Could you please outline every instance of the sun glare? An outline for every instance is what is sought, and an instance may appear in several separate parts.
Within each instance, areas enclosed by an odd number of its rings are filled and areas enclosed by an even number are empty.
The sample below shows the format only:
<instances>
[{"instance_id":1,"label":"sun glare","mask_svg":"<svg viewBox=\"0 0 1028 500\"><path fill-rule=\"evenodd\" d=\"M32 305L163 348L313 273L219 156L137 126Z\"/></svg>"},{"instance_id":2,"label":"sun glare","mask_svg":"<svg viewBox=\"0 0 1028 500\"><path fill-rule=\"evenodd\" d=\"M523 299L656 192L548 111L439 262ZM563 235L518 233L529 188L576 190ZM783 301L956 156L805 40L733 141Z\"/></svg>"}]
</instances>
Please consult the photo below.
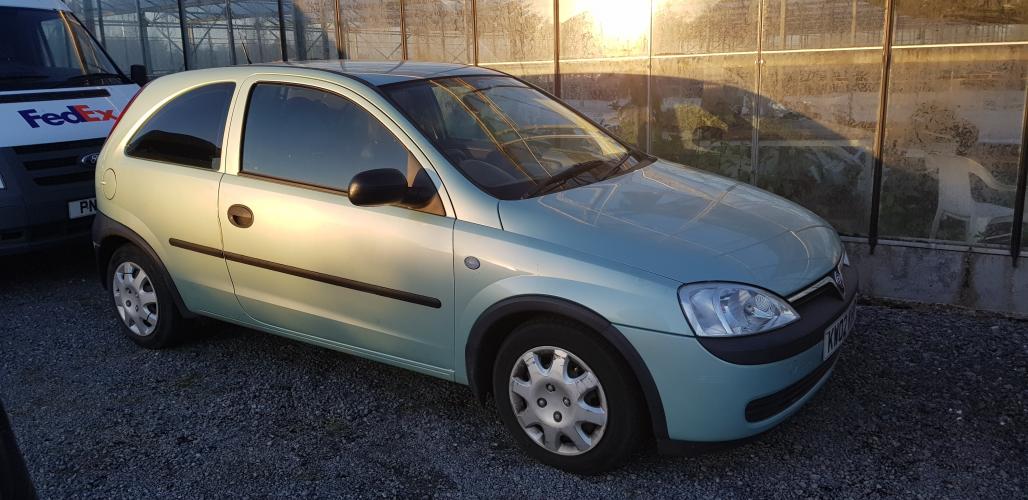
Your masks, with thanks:
<instances>
[{"instance_id":1,"label":"sun glare","mask_svg":"<svg viewBox=\"0 0 1028 500\"><path fill-rule=\"evenodd\" d=\"M646 34L649 30L650 18L649 8L643 8L623 0L594 0L581 3L583 10L587 10L591 15L598 29L605 38L626 41L635 39Z\"/></svg>"}]
</instances>

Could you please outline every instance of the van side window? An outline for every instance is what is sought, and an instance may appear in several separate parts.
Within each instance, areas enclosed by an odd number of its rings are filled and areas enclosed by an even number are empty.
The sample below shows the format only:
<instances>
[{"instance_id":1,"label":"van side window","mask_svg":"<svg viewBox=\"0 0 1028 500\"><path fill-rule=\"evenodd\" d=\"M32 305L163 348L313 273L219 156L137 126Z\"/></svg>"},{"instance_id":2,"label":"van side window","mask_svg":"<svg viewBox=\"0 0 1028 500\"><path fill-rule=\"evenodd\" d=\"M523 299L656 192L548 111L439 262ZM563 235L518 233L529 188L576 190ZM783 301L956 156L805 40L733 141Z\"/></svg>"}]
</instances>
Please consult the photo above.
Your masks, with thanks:
<instances>
[{"instance_id":1,"label":"van side window","mask_svg":"<svg viewBox=\"0 0 1028 500\"><path fill-rule=\"evenodd\" d=\"M191 90L173 99L152 115L132 139L126 149L128 156L208 169L217 169L221 154L224 131L229 106L234 89L234 83L216 83Z\"/></svg>"},{"instance_id":2,"label":"van side window","mask_svg":"<svg viewBox=\"0 0 1028 500\"><path fill-rule=\"evenodd\" d=\"M421 167L409 168L409 152L380 121L355 103L337 94L302 86L270 83L255 85L250 95L243 136L241 167L243 172L342 191L346 191L354 175L370 169L389 168L407 172Z\"/></svg>"}]
</instances>

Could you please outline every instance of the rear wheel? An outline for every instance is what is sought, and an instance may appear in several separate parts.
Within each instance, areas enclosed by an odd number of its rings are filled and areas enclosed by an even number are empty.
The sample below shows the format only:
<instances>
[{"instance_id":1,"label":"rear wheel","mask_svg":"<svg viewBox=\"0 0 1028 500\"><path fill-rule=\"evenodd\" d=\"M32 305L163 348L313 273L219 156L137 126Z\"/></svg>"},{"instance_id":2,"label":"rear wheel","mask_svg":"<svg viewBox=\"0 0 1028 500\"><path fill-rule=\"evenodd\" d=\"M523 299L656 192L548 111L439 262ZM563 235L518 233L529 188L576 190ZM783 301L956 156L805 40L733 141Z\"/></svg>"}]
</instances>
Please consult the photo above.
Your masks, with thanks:
<instances>
[{"instance_id":1,"label":"rear wheel","mask_svg":"<svg viewBox=\"0 0 1028 500\"><path fill-rule=\"evenodd\" d=\"M156 349L173 345L181 339L181 330L185 323L173 301L171 291L163 279L162 269L142 251L131 245L125 245L114 252L108 264L107 275L116 315L122 326L122 330L131 340L144 347Z\"/></svg>"},{"instance_id":2,"label":"rear wheel","mask_svg":"<svg viewBox=\"0 0 1028 500\"><path fill-rule=\"evenodd\" d=\"M494 367L493 384L496 405L503 421L521 447L530 455L544 463L570 472L590 474L602 472L615 467L635 450L642 436L644 414L642 398L627 366L616 351L591 332L577 324L555 318L531 321L515 329L501 347Z\"/></svg>"}]
</instances>

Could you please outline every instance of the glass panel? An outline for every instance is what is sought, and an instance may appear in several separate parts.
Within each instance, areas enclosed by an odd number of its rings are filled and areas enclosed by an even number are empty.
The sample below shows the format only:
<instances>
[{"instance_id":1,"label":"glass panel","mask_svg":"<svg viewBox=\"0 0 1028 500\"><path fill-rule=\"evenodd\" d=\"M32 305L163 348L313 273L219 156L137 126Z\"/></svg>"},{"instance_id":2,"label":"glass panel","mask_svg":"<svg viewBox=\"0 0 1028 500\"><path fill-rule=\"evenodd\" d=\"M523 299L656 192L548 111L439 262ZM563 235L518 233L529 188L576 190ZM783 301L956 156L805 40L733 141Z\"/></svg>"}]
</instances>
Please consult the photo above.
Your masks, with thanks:
<instances>
[{"instance_id":1,"label":"glass panel","mask_svg":"<svg viewBox=\"0 0 1028 500\"><path fill-rule=\"evenodd\" d=\"M406 0L405 11L408 43L408 59L418 61L427 61L465 63L471 62L471 0Z\"/></svg>"},{"instance_id":2,"label":"glass panel","mask_svg":"<svg viewBox=\"0 0 1028 500\"><path fill-rule=\"evenodd\" d=\"M647 55L649 50L650 12L650 0L561 0L560 5L560 58L565 59L628 56Z\"/></svg>"},{"instance_id":3,"label":"glass panel","mask_svg":"<svg viewBox=\"0 0 1028 500\"><path fill-rule=\"evenodd\" d=\"M234 88L233 83L218 83L197 88L178 96L152 115L136 133L126 149L126 154L130 156L203 168L218 169L227 114Z\"/></svg>"},{"instance_id":4,"label":"glass panel","mask_svg":"<svg viewBox=\"0 0 1028 500\"><path fill-rule=\"evenodd\" d=\"M646 80L648 61L644 59L625 61L594 61L561 63L562 85L562 99L622 139L632 144L645 146L647 123L647 84Z\"/></svg>"},{"instance_id":5,"label":"glass panel","mask_svg":"<svg viewBox=\"0 0 1028 500\"><path fill-rule=\"evenodd\" d=\"M235 64L231 38L229 33L228 8L227 2L212 3L202 0L188 0L183 2L185 11L190 68L200 68L215 67Z\"/></svg>"},{"instance_id":6,"label":"glass panel","mask_svg":"<svg viewBox=\"0 0 1028 500\"><path fill-rule=\"evenodd\" d=\"M283 2L284 19L286 23L288 52L291 60L315 60L338 59L338 53L336 46L335 25L335 0L288 0Z\"/></svg>"},{"instance_id":7,"label":"glass panel","mask_svg":"<svg viewBox=\"0 0 1028 500\"><path fill-rule=\"evenodd\" d=\"M142 15L140 24L146 27L144 31L146 35L143 41L143 61L151 75L162 75L184 70L184 64L181 29L177 1L173 0L141 0L139 3Z\"/></svg>"},{"instance_id":8,"label":"glass panel","mask_svg":"<svg viewBox=\"0 0 1028 500\"><path fill-rule=\"evenodd\" d=\"M757 51L757 40L759 0L737 0L730 2L719 0L653 0L653 55L674 54L702 54L748 51Z\"/></svg>"},{"instance_id":9,"label":"glass panel","mask_svg":"<svg viewBox=\"0 0 1028 500\"><path fill-rule=\"evenodd\" d=\"M241 163L243 171L346 191L353 176L362 171L382 168L401 169L406 167L408 154L405 148L376 118L351 101L335 94L305 87L274 84L256 85L251 94L245 126Z\"/></svg>"},{"instance_id":10,"label":"glass panel","mask_svg":"<svg viewBox=\"0 0 1028 500\"><path fill-rule=\"evenodd\" d=\"M114 2L103 0L92 3L92 11L86 8L89 2L83 2L83 13L90 29L94 26L98 29L92 32L103 42L106 51L110 55L123 71L127 72L130 64L143 64L140 36L139 24L134 3L130 8L126 2L119 0Z\"/></svg>"},{"instance_id":11,"label":"glass panel","mask_svg":"<svg viewBox=\"0 0 1028 500\"><path fill-rule=\"evenodd\" d=\"M103 43L100 19L100 12L98 9L99 0L67 0L65 3L71 8L75 15L88 30L102 43Z\"/></svg>"},{"instance_id":12,"label":"glass panel","mask_svg":"<svg viewBox=\"0 0 1028 500\"><path fill-rule=\"evenodd\" d=\"M478 0L477 6L480 62L537 62L552 61L554 57L554 36L553 12L554 8L552 0Z\"/></svg>"},{"instance_id":13,"label":"glass panel","mask_svg":"<svg viewBox=\"0 0 1028 500\"><path fill-rule=\"evenodd\" d=\"M1023 227L1021 249L1021 253L1024 255L1028 255L1028 215L1026 215L1023 223ZM1028 193L1026 193L1025 201L1026 199L1025 208L1026 212L1028 212Z\"/></svg>"},{"instance_id":14,"label":"glass panel","mask_svg":"<svg viewBox=\"0 0 1028 500\"><path fill-rule=\"evenodd\" d=\"M755 179L756 185L797 202L825 218L841 233L865 235L868 229L874 137L879 99L882 54L880 49L862 50L799 52L766 54L761 81L761 101L758 120L758 162Z\"/></svg>"},{"instance_id":15,"label":"glass panel","mask_svg":"<svg viewBox=\"0 0 1028 500\"><path fill-rule=\"evenodd\" d=\"M813 49L881 46L884 23L884 1L877 0L765 0L766 11L763 22L764 39L763 50Z\"/></svg>"},{"instance_id":16,"label":"glass panel","mask_svg":"<svg viewBox=\"0 0 1028 500\"><path fill-rule=\"evenodd\" d=\"M231 0L230 5L237 63L242 63L248 60L256 63L282 60L277 2L273 0Z\"/></svg>"},{"instance_id":17,"label":"glass panel","mask_svg":"<svg viewBox=\"0 0 1028 500\"><path fill-rule=\"evenodd\" d=\"M346 58L357 60L400 60L402 57L400 31L400 11L399 0L368 1L364 0L340 0L341 12L346 40Z\"/></svg>"},{"instance_id":18,"label":"glass panel","mask_svg":"<svg viewBox=\"0 0 1028 500\"><path fill-rule=\"evenodd\" d=\"M554 66L552 62L527 64L514 62L512 63L482 63L481 66L491 68L515 76L531 83L549 92L553 92L554 86Z\"/></svg>"},{"instance_id":19,"label":"glass panel","mask_svg":"<svg viewBox=\"0 0 1028 500\"><path fill-rule=\"evenodd\" d=\"M880 227L883 237L914 238L1002 247L1009 245L1028 68L1028 45L1008 46L914 48L894 50L883 160L885 167L882 190Z\"/></svg>"},{"instance_id":20,"label":"glass panel","mask_svg":"<svg viewBox=\"0 0 1028 500\"><path fill-rule=\"evenodd\" d=\"M752 170L753 110L755 103L755 65L753 55L726 55L722 56L689 56L654 59L651 80L652 107L652 121L650 139L650 152L657 156L745 181L751 181Z\"/></svg>"},{"instance_id":21,"label":"glass panel","mask_svg":"<svg viewBox=\"0 0 1028 500\"><path fill-rule=\"evenodd\" d=\"M1028 40L1028 2L1021 0L993 1L975 0L950 0L940 1L908 0L895 0L893 5L896 15L893 45L909 45L957 43L1011 42Z\"/></svg>"}]
</instances>

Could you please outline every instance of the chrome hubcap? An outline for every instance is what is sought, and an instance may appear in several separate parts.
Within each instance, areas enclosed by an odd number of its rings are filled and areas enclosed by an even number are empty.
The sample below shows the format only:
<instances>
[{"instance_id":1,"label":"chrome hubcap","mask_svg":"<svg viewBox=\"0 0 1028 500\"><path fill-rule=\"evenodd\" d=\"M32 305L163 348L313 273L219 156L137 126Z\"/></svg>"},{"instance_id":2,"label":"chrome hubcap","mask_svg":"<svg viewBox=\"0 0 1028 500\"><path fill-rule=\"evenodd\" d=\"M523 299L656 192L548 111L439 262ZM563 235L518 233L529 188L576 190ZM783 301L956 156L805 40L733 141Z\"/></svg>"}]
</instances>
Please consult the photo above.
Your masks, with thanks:
<instances>
[{"instance_id":1,"label":"chrome hubcap","mask_svg":"<svg viewBox=\"0 0 1028 500\"><path fill-rule=\"evenodd\" d=\"M123 262L117 268L113 277L112 289L116 306L120 317L127 327L136 335L147 336L153 333L156 327L158 319L158 307L157 296L149 277L141 267L132 262Z\"/></svg>"},{"instance_id":2,"label":"chrome hubcap","mask_svg":"<svg viewBox=\"0 0 1028 500\"><path fill-rule=\"evenodd\" d=\"M563 455L576 455L584 453L595 447L602 437L607 423L608 409L602 386L594 373L580 358L565 350L550 346L543 346L526 351L516 362L510 377L510 400L519 424L532 440L549 451Z\"/></svg>"}]
</instances>

